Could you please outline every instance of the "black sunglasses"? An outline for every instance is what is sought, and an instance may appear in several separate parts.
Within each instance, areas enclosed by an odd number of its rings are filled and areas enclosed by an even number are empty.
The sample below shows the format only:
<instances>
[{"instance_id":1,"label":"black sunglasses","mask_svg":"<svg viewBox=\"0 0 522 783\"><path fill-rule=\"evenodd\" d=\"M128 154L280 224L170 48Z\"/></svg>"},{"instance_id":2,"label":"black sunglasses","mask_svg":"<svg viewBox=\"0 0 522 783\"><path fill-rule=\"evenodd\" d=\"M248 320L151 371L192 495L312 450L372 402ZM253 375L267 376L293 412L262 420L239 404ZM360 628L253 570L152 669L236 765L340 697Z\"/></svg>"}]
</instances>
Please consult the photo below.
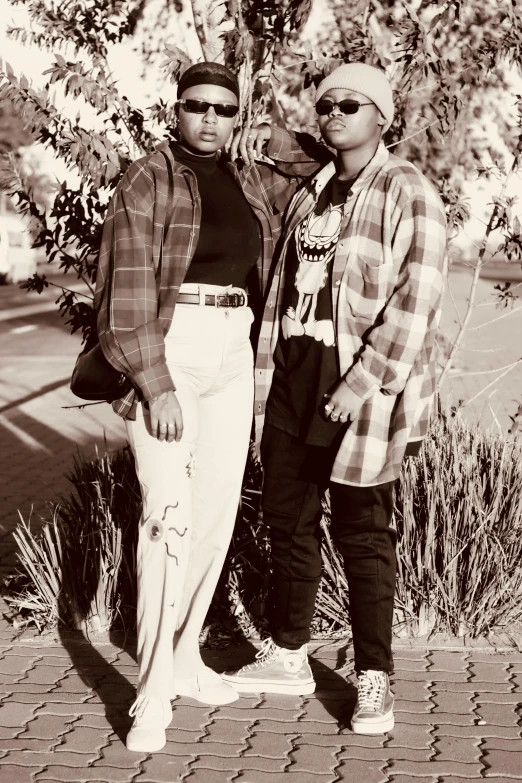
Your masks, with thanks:
<instances>
[{"instance_id":1,"label":"black sunglasses","mask_svg":"<svg viewBox=\"0 0 522 783\"><path fill-rule=\"evenodd\" d=\"M182 104L186 112L197 114L206 114L211 107L213 108L218 117L232 118L236 116L240 107L229 104L213 103L206 101L191 99L180 99L178 103Z\"/></svg>"},{"instance_id":2,"label":"black sunglasses","mask_svg":"<svg viewBox=\"0 0 522 783\"><path fill-rule=\"evenodd\" d=\"M360 107L363 106L372 105L372 103L360 103L353 99L348 98L337 102L329 100L319 100L315 107L317 115L322 116L329 115L335 107L338 107L343 114L348 115L357 113Z\"/></svg>"}]
</instances>

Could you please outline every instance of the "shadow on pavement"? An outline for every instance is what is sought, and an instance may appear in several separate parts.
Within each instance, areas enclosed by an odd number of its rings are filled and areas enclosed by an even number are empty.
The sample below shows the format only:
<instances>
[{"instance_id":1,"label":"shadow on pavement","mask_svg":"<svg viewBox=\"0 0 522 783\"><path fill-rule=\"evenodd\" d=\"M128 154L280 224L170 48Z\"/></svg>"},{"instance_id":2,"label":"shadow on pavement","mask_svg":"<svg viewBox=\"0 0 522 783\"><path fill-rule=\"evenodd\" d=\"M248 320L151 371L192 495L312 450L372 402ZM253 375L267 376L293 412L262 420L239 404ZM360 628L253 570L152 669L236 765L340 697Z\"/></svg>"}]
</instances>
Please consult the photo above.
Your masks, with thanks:
<instances>
[{"instance_id":1,"label":"shadow on pavement","mask_svg":"<svg viewBox=\"0 0 522 783\"><path fill-rule=\"evenodd\" d=\"M108 722L119 739L124 742L126 735L131 723L131 719L128 715L128 711L135 698L135 688L115 666L103 656L82 632L73 632L62 628L59 633L61 643L70 656L73 665L77 673L85 685L93 691L105 708L105 715Z\"/></svg>"},{"instance_id":2,"label":"shadow on pavement","mask_svg":"<svg viewBox=\"0 0 522 783\"><path fill-rule=\"evenodd\" d=\"M24 404L40 397L59 388L69 385L70 378L66 377L47 384L39 389L28 392L22 397L7 403L0 407L0 415L12 409L17 408Z\"/></svg>"},{"instance_id":3,"label":"shadow on pavement","mask_svg":"<svg viewBox=\"0 0 522 783\"><path fill-rule=\"evenodd\" d=\"M26 519L32 514L36 517L46 511L48 504L54 500L70 486L64 475L75 451L79 448L77 443L21 411L11 411L7 414L0 414L0 474L2 478L2 505L0 516L6 531L14 528L19 521L18 509Z\"/></svg>"},{"instance_id":4,"label":"shadow on pavement","mask_svg":"<svg viewBox=\"0 0 522 783\"><path fill-rule=\"evenodd\" d=\"M330 668L311 654L310 659L311 666L316 682L316 688L315 697L336 722L339 729L350 727L350 723L357 699L357 688L336 670L343 668L346 662L346 648L339 648L335 669Z\"/></svg>"}]
</instances>

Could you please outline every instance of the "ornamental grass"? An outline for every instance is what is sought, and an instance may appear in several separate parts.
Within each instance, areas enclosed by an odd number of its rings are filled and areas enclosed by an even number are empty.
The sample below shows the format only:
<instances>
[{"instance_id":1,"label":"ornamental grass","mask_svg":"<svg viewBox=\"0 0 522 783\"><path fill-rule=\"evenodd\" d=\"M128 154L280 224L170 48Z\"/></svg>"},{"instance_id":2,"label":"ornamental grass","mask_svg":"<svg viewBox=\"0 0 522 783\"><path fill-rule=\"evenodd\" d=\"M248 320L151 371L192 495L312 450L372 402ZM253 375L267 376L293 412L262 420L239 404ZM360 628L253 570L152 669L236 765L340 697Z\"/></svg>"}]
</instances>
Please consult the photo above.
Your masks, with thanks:
<instances>
[{"instance_id":1,"label":"ornamental grass","mask_svg":"<svg viewBox=\"0 0 522 783\"><path fill-rule=\"evenodd\" d=\"M425 635L433 630L446 632L456 636L485 634L494 627L508 628L522 616L522 440L519 436L508 439L475 426L471 427L458 416L440 415L435 419L418 458L406 461L396 493L395 520L398 532L398 570L396 612L398 629L414 635Z\"/></svg>"},{"instance_id":2,"label":"ornamental grass","mask_svg":"<svg viewBox=\"0 0 522 783\"><path fill-rule=\"evenodd\" d=\"M522 437L506 438L467 424L458 416L438 415L418 457L406 460L396 489L395 522L398 533L398 573L394 631L399 635L422 636L441 631L453 635L481 636L494 628L510 628L522 615ZM19 571L8 580L8 600L18 625L34 625L41 631L55 628L58 624L90 634L111 629L134 631L136 598L135 555L141 503L131 452L127 448L111 456L104 454L89 462L78 458L69 477L74 489L70 496L54 507L52 517L37 534L23 520L14 533L20 564ZM260 469L252 454L248 462L235 532L202 638L210 644L264 633L270 554L265 528L258 516ZM341 562L328 533L329 507L325 498L323 522L323 571L312 629L314 637L329 638L349 635L349 596Z\"/></svg>"}]
</instances>

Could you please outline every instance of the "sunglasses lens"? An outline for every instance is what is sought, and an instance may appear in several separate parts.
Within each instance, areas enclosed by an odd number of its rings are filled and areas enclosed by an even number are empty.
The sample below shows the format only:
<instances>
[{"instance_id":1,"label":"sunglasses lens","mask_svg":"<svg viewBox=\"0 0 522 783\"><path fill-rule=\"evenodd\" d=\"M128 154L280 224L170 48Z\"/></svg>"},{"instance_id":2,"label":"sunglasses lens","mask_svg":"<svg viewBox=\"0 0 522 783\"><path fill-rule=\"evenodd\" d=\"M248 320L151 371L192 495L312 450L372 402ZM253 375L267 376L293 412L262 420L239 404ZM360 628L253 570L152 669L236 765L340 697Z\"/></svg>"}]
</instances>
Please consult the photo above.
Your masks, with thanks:
<instances>
[{"instance_id":1,"label":"sunglasses lens","mask_svg":"<svg viewBox=\"0 0 522 783\"><path fill-rule=\"evenodd\" d=\"M325 116L330 114L335 105L332 101L319 101L316 105L316 113L320 116Z\"/></svg>"},{"instance_id":2,"label":"sunglasses lens","mask_svg":"<svg viewBox=\"0 0 522 783\"><path fill-rule=\"evenodd\" d=\"M205 114L208 110L210 108L211 104L207 102L191 99L185 99L182 103L186 111L190 113L201 114Z\"/></svg>"},{"instance_id":3,"label":"sunglasses lens","mask_svg":"<svg viewBox=\"0 0 522 783\"><path fill-rule=\"evenodd\" d=\"M357 101L350 99L345 99L340 101L338 105L342 113L346 115L358 113L357 112L359 109L360 105Z\"/></svg>"},{"instance_id":4,"label":"sunglasses lens","mask_svg":"<svg viewBox=\"0 0 522 783\"><path fill-rule=\"evenodd\" d=\"M338 106L341 112L346 115L355 114L359 110L360 104L356 101L352 99L344 99L337 103L326 100L324 101L320 100L316 105L316 113L320 116L325 116L330 114L335 106Z\"/></svg>"},{"instance_id":5,"label":"sunglasses lens","mask_svg":"<svg viewBox=\"0 0 522 783\"><path fill-rule=\"evenodd\" d=\"M185 99L182 104L187 112L198 114L205 114L212 106L219 117L231 118L236 116L239 107L233 105L219 104L213 104L209 102L192 99Z\"/></svg>"},{"instance_id":6,"label":"sunglasses lens","mask_svg":"<svg viewBox=\"0 0 522 783\"><path fill-rule=\"evenodd\" d=\"M221 117L230 118L235 117L238 112L238 107L233 105L218 104L214 104L214 108L217 115Z\"/></svg>"}]
</instances>

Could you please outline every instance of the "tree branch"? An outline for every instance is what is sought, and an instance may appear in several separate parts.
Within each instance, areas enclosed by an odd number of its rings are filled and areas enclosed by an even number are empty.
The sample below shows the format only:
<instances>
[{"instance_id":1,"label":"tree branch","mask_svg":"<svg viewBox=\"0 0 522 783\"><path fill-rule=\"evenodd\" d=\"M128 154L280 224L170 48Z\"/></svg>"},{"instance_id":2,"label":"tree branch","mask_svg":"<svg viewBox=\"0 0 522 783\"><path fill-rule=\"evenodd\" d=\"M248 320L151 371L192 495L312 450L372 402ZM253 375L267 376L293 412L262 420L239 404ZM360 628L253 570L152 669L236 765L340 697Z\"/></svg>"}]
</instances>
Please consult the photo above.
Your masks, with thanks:
<instances>
[{"instance_id":1,"label":"tree branch","mask_svg":"<svg viewBox=\"0 0 522 783\"><path fill-rule=\"evenodd\" d=\"M522 311L522 306L512 308L496 318L490 320L483 323L469 328L468 331L469 332L475 331L495 323L515 313Z\"/></svg>"},{"instance_id":2,"label":"tree branch","mask_svg":"<svg viewBox=\"0 0 522 783\"><path fill-rule=\"evenodd\" d=\"M463 403L461 407L465 407L473 402L486 391L490 388L502 378L504 377L522 362L522 359L520 359L515 362L509 366L505 370L500 376L494 379L485 387L475 395L471 399L464 403Z\"/></svg>"},{"instance_id":3,"label":"tree branch","mask_svg":"<svg viewBox=\"0 0 522 783\"><path fill-rule=\"evenodd\" d=\"M387 145L387 149L389 149L400 144L409 140L419 134L427 130L431 127L439 123L438 119L428 125L418 130L412 134L396 142Z\"/></svg>"},{"instance_id":4,"label":"tree branch","mask_svg":"<svg viewBox=\"0 0 522 783\"><path fill-rule=\"evenodd\" d=\"M437 385L437 390L440 390L446 378L452 362L460 346L471 317L474 307L477 288L481 270L484 262L484 256L486 252L487 242L495 224L499 209L499 202L502 198L507 188L508 183L511 177L518 167L518 162L522 153L519 150L515 156L510 170L505 178L498 201L494 205L481 245L471 284L467 310L463 319L444 368L439 378Z\"/></svg>"}]
</instances>

